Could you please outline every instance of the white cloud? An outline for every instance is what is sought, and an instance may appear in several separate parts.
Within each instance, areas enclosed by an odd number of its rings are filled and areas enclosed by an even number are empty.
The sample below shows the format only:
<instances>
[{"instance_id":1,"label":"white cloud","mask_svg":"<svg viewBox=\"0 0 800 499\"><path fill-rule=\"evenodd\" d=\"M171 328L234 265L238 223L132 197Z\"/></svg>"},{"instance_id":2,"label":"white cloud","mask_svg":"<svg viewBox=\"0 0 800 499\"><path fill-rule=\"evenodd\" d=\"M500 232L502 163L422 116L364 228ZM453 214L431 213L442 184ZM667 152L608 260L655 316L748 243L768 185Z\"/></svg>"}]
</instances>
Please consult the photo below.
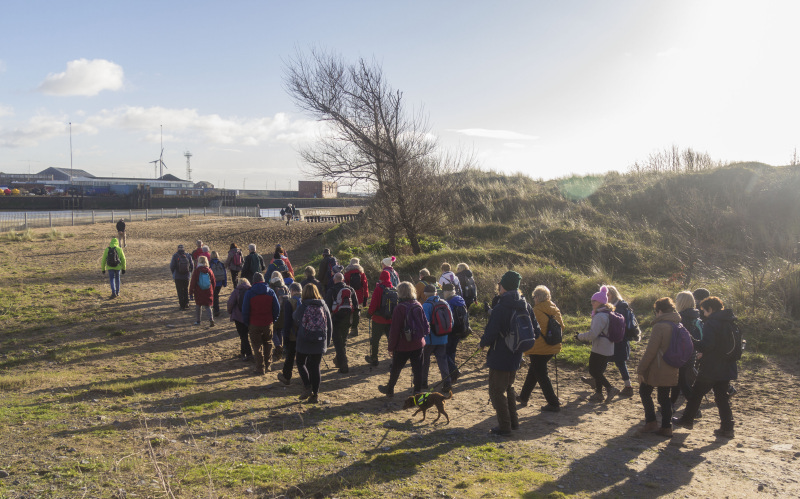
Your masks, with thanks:
<instances>
[{"instance_id":1,"label":"white cloud","mask_svg":"<svg viewBox=\"0 0 800 499\"><path fill-rule=\"evenodd\" d=\"M0 147L11 148L36 146L40 142L58 136L64 136L69 134L69 126L67 116L49 116L43 115L33 117L26 123L6 129L0 129ZM92 125L72 123L72 135L85 134L94 135L99 131Z\"/></svg>"},{"instance_id":2,"label":"white cloud","mask_svg":"<svg viewBox=\"0 0 800 499\"><path fill-rule=\"evenodd\" d=\"M508 148L517 149L525 148L527 147L526 145L517 143L510 142L508 143L503 143L504 147Z\"/></svg>"},{"instance_id":3,"label":"white cloud","mask_svg":"<svg viewBox=\"0 0 800 499\"><path fill-rule=\"evenodd\" d=\"M468 136L475 137L506 140L536 140L540 137L507 130L496 130L477 128L471 128L473 129L447 130Z\"/></svg>"},{"instance_id":4,"label":"white cloud","mask_svg":"<svg viewBox=\"0 0 800 499\"><path fill-rule=\"evenodd\" d=\"M5 105L0 104L0 118L8 116L12 116L14 115L14 111L12 107L8 106L3 106Z\"/></svg>"},{"instance_id":5,"label":"white cloud","mask_svg":"<svg viewBox=\"0 0 800 499\"><path fill-rule=\"evenodd\" d=\"M67 63L66 71L54 74L50 73L39 86L38 90L48 95L67 96L94 96L104 90L118 90L122 88L124 75L122 67L112 62L101 59L90 60L84 59L78 59Z\"/></svg>"},{"instance_id":6,"label":"white cloud","mask_svg":"<svg viewBox=\"0 0 800 499\"><path fill-rule=\"evenodd\" d=\"M668 49L657 53L657 57L660 58L666 58L673 57L679 54L679 50L675 47L672 47Z\"/></svg>"},{"instance_id":7,"label":"white cloud","mask_svg":"<svg viewBox=\"0 0 800 499\"><path fill-rule=\"evenodd\" d=\"M249 118L240 118L236 117L224 118L216 114L201 115L196 109L172 109L157 107L149 108L128 106L109 110L104 110L94 116L87 118L86 123L98 127L109 127L135 131L149 131L145 138L148 142L156 142L160 141L159 125L163 125L165 133L164 140L170 142L182 141L187 142L202 141L213 144L228 145L249 145L253 146L272 141L295 143L313 139L320 126L317 122L305 120L292 120L286 113L278 113L273 117Z\"/></svg>"}]
</instances>

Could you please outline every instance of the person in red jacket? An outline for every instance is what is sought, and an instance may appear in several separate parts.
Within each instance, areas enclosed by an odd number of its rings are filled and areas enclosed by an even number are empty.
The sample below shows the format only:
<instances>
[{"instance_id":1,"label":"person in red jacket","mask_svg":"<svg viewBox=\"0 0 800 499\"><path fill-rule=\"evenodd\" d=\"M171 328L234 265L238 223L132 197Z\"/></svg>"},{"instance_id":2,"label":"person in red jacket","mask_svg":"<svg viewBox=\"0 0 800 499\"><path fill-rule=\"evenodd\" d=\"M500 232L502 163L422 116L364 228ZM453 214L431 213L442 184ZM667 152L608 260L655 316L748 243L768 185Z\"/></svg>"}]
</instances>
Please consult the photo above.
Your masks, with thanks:
<instances>
[{"instance_id":1,"label":"person in red jacket","mask_svg":"<svg viewBox=\"0 0 800 499\"><path fill-rule=\"evenodd\" d=\"M211 308L214 298L214 290L216 283L213 273L208 266L208 259L202 255L198 257L198 266L192 274L189 289L189 300L194 299L196 306L196 320L195 325L201 324L201 309L207 310L210 320L210 326L214 326L215 324ZM208 289L204 285L206 277L201 277L201 275L207 276L208 282Z\"/></svg>"},{"instance_id":2,"label":"person in red jacket","mask_svg":"<svg viewBox=\"0 0 800 499\"><path fill-rule=\"evenodd\" d=\"M384 289L394 289L391 280L390 273L386 270L382 270L380 277L372 296L367 314L371 317L372 323L372 327L370 340L371 354L365 356L366 362L373 366L378 366L378 353L381 337L389 334L392 319L381 315L379 312Z\"/></svg>"},{"instance_id":3,"label":"person in red jacket","mask_svg":"<svg viewBox=\"0 0 800 499\"><path fill-rule=\"evenodd\" d=\"M349 265L344 269L344 283L355 290L358 302L361 306L366 307L369 294L367 278L358 258L352 258ZM360 315L353 315L353 320L351 325L350 336L358 336L358 327L360 320Z\"/></svg>"},{"instance_id":4,"label":"person in red jacket","mask_svg":"<svg viewBox=\"0 0 800 499\"><path fill-rule=\"evenodd\" d=\"M245 294L242 306L242 316L244 323L248 324L248 330L256 366L255 375L263 375L270 370L272 357L273 335L273 325L278 319L280 315L280 304L275 292L265 283L263 275L257 272L253 276L253 282L251 287Z\"/></svg>"}]
</instances>

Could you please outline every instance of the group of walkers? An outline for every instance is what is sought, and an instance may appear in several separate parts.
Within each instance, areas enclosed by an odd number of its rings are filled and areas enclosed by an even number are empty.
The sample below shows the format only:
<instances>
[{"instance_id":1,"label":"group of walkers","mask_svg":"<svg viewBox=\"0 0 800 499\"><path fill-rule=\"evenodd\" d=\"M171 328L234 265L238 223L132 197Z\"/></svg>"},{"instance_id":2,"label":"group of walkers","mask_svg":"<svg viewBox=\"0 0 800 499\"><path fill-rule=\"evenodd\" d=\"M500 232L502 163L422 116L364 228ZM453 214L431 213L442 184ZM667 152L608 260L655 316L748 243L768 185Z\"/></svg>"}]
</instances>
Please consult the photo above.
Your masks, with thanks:
<instances>
[{"instance_id":1,"label":"group of walkers","mask_svg":"<svg viewBox=\"0 0 800 499\"><path fill-rule=\"evenodd\" d=\"M434 390L449 393L461 375L456 359L458 344L471 333L468 307L477 301L477 289L470 266L460 262L454 271L448 263L442 263L439 278L422 268L417 282L402 281L394 267L395 257L385 257L379 277L370 294L369 281L357 257L345 267L325 248L319 268L305 267L303 281L297 281L287 254L278 243L268 264L252 243L246 253L232 243L224 260L199 240L191 255L180 244L170 263L181 310L194 300L197 325L206 309L211 326L220 314L219 289L227 286L229 272L233 287L226 307L241 339L240 359L255 363L254 374L262 376L270 371L271 364L285 358L278 380L285 385L291 384L295 366L304 387L300 400L318 402L323 356L332 344L335 354L332 362L340 374L349 373L348 338L356 336L363 307L369 319L369 352L363 360L370 366L378 366L381 338L386 337L391 363L387 382L378 386L378 391L392 398L404 367L411 364L413 394ZM654 302L655 324L636 371L646 424L638 432L672 436L673 425L691 429L703 397L713 389L721 421L717 436L733 438L734 423L729 401L743 342L733 313L703 288ZM490 317L480 340L489 370L488 390L499 424L491 432L506 437L519 427L517 408L527 406L538 384L546 402L541 411L558 412L563 408L548 374L548 363L560 352L564 328L562 316L545 285L535 287L530 304L520 290L521 275L510 270L501 277L491 306L484 305ZM628 368L631 341L640 341L641 331L633 310L614 286L603 286L591 297L592 317L589 331L574 335L577 341L590 343L589 376L580 378L595 391L589 401L608 404L616 397L631 397L635 393ZM624 386L621 390L613 386L604 373L612 361L619 370ZM529 368L518 395L513 387L524 354L529 357ZM686 398L686 408L680 419L671 417L680 394ZM435 357L440 377L435 384L429 381L431 357ZM651 393L656 391L662 419L659 426Z\"/></svg>"}]
</instances>

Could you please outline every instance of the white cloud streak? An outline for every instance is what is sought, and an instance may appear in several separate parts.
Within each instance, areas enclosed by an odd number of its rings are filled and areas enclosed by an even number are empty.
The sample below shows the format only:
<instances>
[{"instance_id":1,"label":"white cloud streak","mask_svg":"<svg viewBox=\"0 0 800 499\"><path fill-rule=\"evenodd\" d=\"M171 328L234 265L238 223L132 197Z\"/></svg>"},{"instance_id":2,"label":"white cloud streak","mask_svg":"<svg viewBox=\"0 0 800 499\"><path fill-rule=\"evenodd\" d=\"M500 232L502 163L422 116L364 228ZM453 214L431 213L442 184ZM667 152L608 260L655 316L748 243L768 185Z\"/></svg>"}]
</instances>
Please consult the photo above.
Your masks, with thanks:
<instances>
[{"instance_id":1,"label":"white cloud streak","mask_svg":"<svg viewBox=\"0 0 800 499\"><path fill-rule=\"evenodd\" d=\"M69 125L66 116L47 116L43 115L31 118L27 123L19 126L6 129L0 129L0 147L11 148L36 146L41 141L55 137L69 134ZM96 128L90 125L73 123L72 128L73 135L82 134L88 134L92 135L98 132Z\"/></svg>"},{"instance_id":2,"label":"white cloud streak","mask_svg":"<svg viewBox=\"0 0 800 499\"><path fill-rule=\"evenodd\" d=\"M451 129L450 131L468 136L474 137L505 140L536 140L540 137L507 130L495 130L479 128L472 128L470 129Z\"/></svg>"},{"instance_id":3,"label":"white cloud streak","mask_svg":"<svg viewBox=\"0 0 800 499\"><path fill-rule=\"evenodd\" d=\"M99 59L92 60L78 59L67 63L65 72L49 74L37 89L46 95L65 96L94 96L105 90L120 90L123 86L124 73L122 67L110 61Z\"/></svg>"},{"instance_id":4,"label":"white cloud streak","mask_svg":"<svg viewBox=\"0 0 800 499\"><path fill-rule=\"evenodd\" d=\"M6 106L0 104L0 118L5 117L12 116L14 115L14 111L12 107Z\"/></svg>"}]
</instances>

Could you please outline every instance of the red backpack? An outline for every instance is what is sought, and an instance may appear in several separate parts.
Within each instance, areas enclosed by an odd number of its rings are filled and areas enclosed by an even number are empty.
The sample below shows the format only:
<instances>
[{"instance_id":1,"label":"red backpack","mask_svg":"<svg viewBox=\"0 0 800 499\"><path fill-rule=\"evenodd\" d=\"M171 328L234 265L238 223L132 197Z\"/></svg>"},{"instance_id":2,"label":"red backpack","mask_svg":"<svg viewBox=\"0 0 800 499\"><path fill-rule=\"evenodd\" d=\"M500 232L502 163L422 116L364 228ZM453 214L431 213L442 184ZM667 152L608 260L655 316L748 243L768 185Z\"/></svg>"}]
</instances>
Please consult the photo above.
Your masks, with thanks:
<instances>
[{"instance_id":1,"label":"red backpack","mask_svg":"<svg viewBox=\"0 0 800 499\"><path fill-rule=\"evenodd\" d=\"M442 336L450 334L453 328L453 316L449 306L444 300L439 300L434 303L431 313L431 329L433 333L438 336Z\"/></svg>"},{"instance_id":2,"label":"red backpack","mask_svg":"<svg viewBox=\"0 0 800 499\"><path fill-rule=\"evenodd\" d=\"M336 313L342 310L352 311L352 300L354 292L350 287L344 286L338 292L334 298L332 305L331 313Z\"/></svg>"}]
</instances>

